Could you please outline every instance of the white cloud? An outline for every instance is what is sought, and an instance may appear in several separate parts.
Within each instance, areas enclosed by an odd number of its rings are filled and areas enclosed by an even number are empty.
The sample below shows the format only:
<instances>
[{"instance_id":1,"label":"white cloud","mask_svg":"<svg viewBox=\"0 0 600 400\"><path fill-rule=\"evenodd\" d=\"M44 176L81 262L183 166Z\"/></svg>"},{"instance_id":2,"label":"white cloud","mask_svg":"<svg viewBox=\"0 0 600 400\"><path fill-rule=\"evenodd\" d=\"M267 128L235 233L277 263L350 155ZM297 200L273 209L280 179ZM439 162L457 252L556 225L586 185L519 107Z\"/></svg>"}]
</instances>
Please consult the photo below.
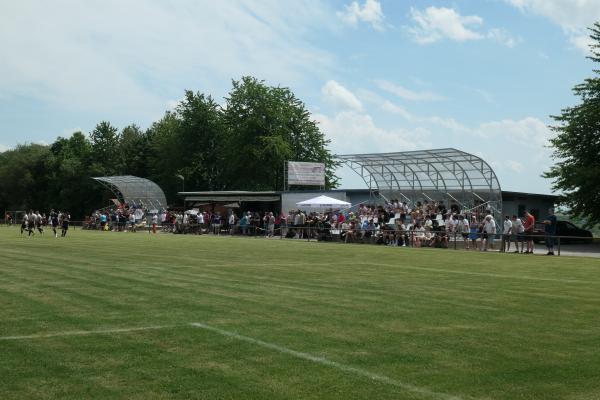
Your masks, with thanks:
<instances>
[{"instance_id":1,"label":"white cloud","mask_svg":"<svg viewBox=\"0 0 600 400\"><path fill-rule=\"evenodd\" d=\"M350 4L345 6L344 11L338 12L337 15L349 25L356 26L360 22L364 22L370 24L375 29L380 31L384 30L383 21L385 17L382 10L381 4L376 0L365 0L364 4L361 6L358 1L354 1Z\"/></svg>"},{"instance_id":2,"label":"white cloud","mask_svg":"<svg viewBox=\"0 0 600 400\"><path fill-rule=\"evenodd\" d=\"M172 4L157 0L107 1L100 3L58 0L50 3L25 1L6 3L0 13L0 90L3 95L32 99L70 110L85 110L115 118L119 115L135 115L137 119L151 121L164 112L166 102L182 94L184 87L221 95L232 79L248 74L267 79L274 84L296 85L327 74L333 63L333 56L309 43L307 36L314 28L330 25L332 11L324 4L315 0L284 2L273 0L258 2L247 0L216 2L208 0L183 0Z\"/></svg>"},{"instance_id":3,"label":"white cloud","mask_svg":"<svg viewBox=\"0 0 600 400\"><path fill-rule=\"evenodd\" d=\"M522 163L518 161L509 159L506 162L507 167L515 172L519 173L523 171L524 167Z\"/></svg>"},{"instance_id":4,"label":"white cloud","mask_svg":"<svg viewBox=\"0 0 600 400\"><path fill-rule=\"evenodd\" d=\"M474 26L479 26L483 24L483 19L477 15L463 16L451 8L429 6L423 11L411 7L411 17L415 24L409 30L416 42L423 44L433 43L445 38L455 41L462 41L482 39L485 36L469 27Z\"/></svg>"},{"instance_id":5,"label":"white cloud","mask_svg":"<svg viewBox=\"0 0 600 400\"><path fill-rule=\"evenodd\" d=\"M375 80L374 82L380 89L398 96L404 99L412 101L434 101L443 100L446 99L442 96L433 92L425 91L418 92L410 90L402 86L393 83L386 80Z\"/></svg>"},{"instance_id":6,"label":"white cloud","mask_svg":"<svg viewBox=\"0 0 600 400\"><path fill-rule=\"evenodd\" d=\"M514 144L523 147L542 149L549 144L549 140L552 136L551 130L544 122L534 117L528 117L518 120L507 119L498 121L494 121L481 124L475 131L478 135L490 138L492 137L510 140Z\"/></svg>"},{"instance_id":7,"label":"white cloud","mask_svg":"<svg viewBox=\"0 0 600 400\"><path fill-rule=\"evenodd\" d=\"M362 111L362 104L352 92L334 80L328 80L322 88L321 92L325 100L329 103L341 108L354 110L358 111Z\"/></svg>"},{"instance_id":8,"label":"white cloud","mask_svg":"<svg viewBox=\"0 0 600 400\"><path fill-rule=\"evenodd\" d=\"M498 43L511 48L515 47L517 44L522 42L522 38L518 37L513 37L509 32L504 29L494 28L489 30L487 34L487 38Z\"/></svg>"},{"instance_id":9,"label":"white cloud","mask_svg":"<svg viewBox=\"0 0 600 400\"><path fill-rule=\"evenodd\" d=\"M570 35L569 40L572 44L584 54L587 55L590 53L590 45L594 42L587 34L583 33L574 33Z\"/></svg>"},{"instance_id":10,"label":"white cloud","mask_svg":"<svg viewBox=\"0 0 600 400\"><path fill-rule=\"evenodd\" d=\"M413 130L407 130L400 128L388 129L377 126L369 114L352 111L343 111L331 117L319 113L313 116L328 139L331 139L331 148L334 153L357 153L412 150L431 147L431 143L428 141L429 131L423 128L417 128Z\"/></svg>"},{"instance_id":11,"label":"white cloud","mask_svg":"<svg viewBox=\"0 0 600 400\"><path fill-rule=\"evenodd\" d=\"M385 100L381 105L381 109L384 111L389 113L394 114L401 116L406 119L409 120L413 119L413 116L407 111L402 107L398 105L387 100Z\"/></svg>"},{"instance_id":12,"label":"white cloud","mask_svg":"<svg viewBox=\"0 0 600 400\"><path fill-rule=\"evenodd\" d=\"M411 15L414 25L407 29L417 43L424 44L430 44L445 39L460 42L472 40L488 39L505 46L512 48L523 40L513 36L506 29L500 28L493 28L484 33L476 29L483 27L483 19L476 15L463 16L453 9L449 8L431 6L422 11L411 7Z\"/></svg>"},{"instance_id":13,"label":"white cloud","mask_svg":"<svg viewBox=\"0 0 600 400\"><path fill-rule=\"evenodd\" d=\"M7 145L0 144L0 153L4 152L11 149L9 148L11 147L5 146Z\"/></svg>"},{"instance_id":14,"label":"white cloud","mask_svg":"<svg viewBox=\"0 0 600 400\"><path fill-rule=\"evenodd\" d=\"M504 0L508 3L518 8L524 12L530 12L547 18L559 26L564 30L572 44L586 54L589 54L589 46L590 41L587 33L586 28L591 26L594 22L600 20L600 6L597 0Z\"/></svg>"}]
</instances>

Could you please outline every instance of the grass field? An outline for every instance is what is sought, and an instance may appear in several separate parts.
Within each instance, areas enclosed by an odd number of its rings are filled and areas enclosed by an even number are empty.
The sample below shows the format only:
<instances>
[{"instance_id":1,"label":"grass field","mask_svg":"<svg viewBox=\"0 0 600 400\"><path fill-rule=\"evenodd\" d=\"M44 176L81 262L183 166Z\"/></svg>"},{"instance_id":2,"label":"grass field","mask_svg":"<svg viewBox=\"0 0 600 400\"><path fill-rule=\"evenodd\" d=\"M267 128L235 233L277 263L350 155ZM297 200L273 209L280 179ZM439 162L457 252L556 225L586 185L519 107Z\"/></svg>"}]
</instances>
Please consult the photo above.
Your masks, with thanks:
<instances>
[{"instance_id":1,"label":"grass field","mask_svg":"<svg viewBox=\"0 0 600 400\"><path fill-rule=\"evenodd\" d=\"M20 238L16 229L2 228L0 236L0 399L56 398L75 399L249 399L600 399L600 259L471 253L432 249L417 249L223 237L159 235L74 231L65 239L50 237Z\"/></svg>"}]
</instances>

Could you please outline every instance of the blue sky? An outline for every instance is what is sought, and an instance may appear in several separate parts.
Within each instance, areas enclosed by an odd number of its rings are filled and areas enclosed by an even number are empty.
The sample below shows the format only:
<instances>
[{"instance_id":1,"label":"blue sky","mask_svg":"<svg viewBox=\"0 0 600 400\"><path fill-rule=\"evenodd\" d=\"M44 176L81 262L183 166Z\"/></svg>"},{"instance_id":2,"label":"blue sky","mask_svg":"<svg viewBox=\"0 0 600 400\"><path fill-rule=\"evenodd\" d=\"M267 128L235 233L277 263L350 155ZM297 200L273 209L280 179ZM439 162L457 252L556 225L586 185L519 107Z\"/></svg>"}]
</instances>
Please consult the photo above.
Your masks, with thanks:
<instances>
[{"instance_id":1,"label":"blue sky","mask_svg":"<svg viewBox=\"0 0 600 400\"><path fill-rule=\"evenodd\" d=\"M600 0L457 0L453 1L331 0L151 1L25 1L2 1L0 10L0 150L27 142L49 143L76 130L88 132L100 121L107 120L120 128L133 122L145 128L175 105L186 89L211 93L220 103L229 90L231 79L251 74L271 84L290 87L307 105L329 139L333 153L400 151L428 148L455 147L484 157L496 170L503 189L550 193L550 183L539 176L551 163L550 150L544 147L550 135L549 116L576 102L570 88L592 74L593 63L585 59L588 41L585 28L600 18ZM342 169L343 187L361 187L361 182L348 171Z\"/></svg>"}]
</instances>

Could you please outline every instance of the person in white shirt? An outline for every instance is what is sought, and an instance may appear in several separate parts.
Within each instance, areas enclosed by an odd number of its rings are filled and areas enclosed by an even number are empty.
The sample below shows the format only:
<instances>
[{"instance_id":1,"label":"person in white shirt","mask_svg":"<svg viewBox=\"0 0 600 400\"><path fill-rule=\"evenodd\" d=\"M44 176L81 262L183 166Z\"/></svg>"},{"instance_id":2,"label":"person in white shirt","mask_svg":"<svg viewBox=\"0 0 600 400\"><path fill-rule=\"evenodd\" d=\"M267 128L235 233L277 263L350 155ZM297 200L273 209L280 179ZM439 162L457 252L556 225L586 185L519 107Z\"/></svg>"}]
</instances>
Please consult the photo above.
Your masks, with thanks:
<instances>
[{"instance_id":1,"label":"person in white shirt","mask_svg":"<svg viewBox=\"0 0 600 400\"><path fill-rule=\"evenodd\" d=\"M513 214L512 219L512 228L511 232L512 234L512 238L515 244L515 249L514 253L523 252L524 242L524 226L520 218ZM521 249L519 252L519 241L521 244Z\"/></svg>"},{"instance_id":2,"label":"person in white shirt","mask_svg":"<svg viewBox=\"0 0 600 400\"><path fill-rule=\"evenodd\" d=\"M468 239L469 227L468 221L461 215L457 215L453 221L454 229L457 235L451 239L458 240L458 235L462 236L463 241L464 249L469 249L469 243ZM464 223L465 219L467 222L466 226Z\"/></svg>"},{"instance_id":3,"label":"person in white shirt","mask_svg":"<svg viewBox=\"0 0 600 400\"><path fill-rule=\"evenodd\" d=\"M129 220L131 232L136 232L136 221L135 212L132 210L131 209L129 216Z\"/></svg>"},{"instance_id":4,"label":"person in white shirt","mask_svg":"<svg viewBox=\"0 0 600 400\"><path fill-rule=\"evenodd\" d=\"M426 218L425 222L424 227L426 231L432 231L433 227L433 223L430 215L427 215Z\"/></svg>"},{"instance_id":5,"label":"person in white shirt","mask_svg":"<svg viewBox=\"0 0 600 400\"><path fill-rule=\"evenodd\" d=\"M199 212L197 215L198 231L198 233L199 235L203 233L204 221L204 214L203 212Z\"/></svg>"},{"instance_id":6,"label":"person in white shirt","mask_svg":"<svg viewBox=\"0 0 600 400\"><path fill-rule=\"evenodd\" d=\"M414 233L414 237L415 247L421 247L423 242L425 239L425 231L423 227L418 223L417 223L413 231Z\"/></svg>"},{"instance_id":7,"label":"person in white shirt","mask_svg":"<svg viewBox=\"0 0 600 400\"><path fill-rule=\"evenodd\" d=\"M483 237L484 241L485 239L485 243L484 252L493 247L494 237L496 233L496 224L494 218L489 214L484 218Z\"/></svg>"},{"instance_id":8,"label":"person in white shirt","mask_svg":"<svg viewBox=\"0 0 600 400\"><path fill-rule=\"evenodd\" d=\"M21 227L21 235L23 235L23 233L28 227L29 216L26 212L23 216Z\"/></svg>"},{"instance_id":9,"label":"person in white shirt","mask_svg":"<svg viewBox=\"0 0 600 400\"><path fill-rule=\"evenodd\" d=\"M230 235L232 235L235 233L236 217L234 213L232 211L228 218L228 223L230 230Z\"/></svg>"},{"instance_id":10,"label":"person in white shirt","mask_svg":"<svg viewBox=\"0 0 600 400\"><path fill-rule=\"evenodd\" d=\"M155 214L152 214L151 220L152 222L151 229L152 233L156 234L157 230L158 216L155 212Z\"/></svg>"},{"instance_id":11,"label":"person in white shirt","mask_svg":"<svg viewBox=\"0 0 600 400\"><path fill-rule=\"evenodd\" d=\"M453 232L457 232L457 227L462 218L458 215L452 214L452 220L451 220L453 227L452 226Z\"/></svg>"},{"instance_id":12,"label":"person in white shirt","mask_svg":"<svg viewBox=\"0 0 600 400\"><path fill-rule=\"evenodd\" d=\"M508 215L506 215L503 224L502 250L500 251L505 252L511 251L510 250L510 239L512 231L512 228L513 224Z\"/></svg>"}]
</instances>

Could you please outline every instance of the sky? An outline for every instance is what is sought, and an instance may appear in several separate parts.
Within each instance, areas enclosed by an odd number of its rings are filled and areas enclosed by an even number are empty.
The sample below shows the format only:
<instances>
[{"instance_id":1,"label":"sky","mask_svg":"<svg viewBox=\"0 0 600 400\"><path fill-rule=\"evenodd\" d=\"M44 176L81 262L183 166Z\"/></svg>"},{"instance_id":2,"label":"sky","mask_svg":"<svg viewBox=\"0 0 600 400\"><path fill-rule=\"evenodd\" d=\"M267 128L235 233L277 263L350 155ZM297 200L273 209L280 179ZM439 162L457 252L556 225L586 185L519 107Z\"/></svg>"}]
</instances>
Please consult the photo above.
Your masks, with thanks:
<instances>
[{"instance_id":1,"label":"sky","mask_svg":"<svg viewBox=\"0 0 600 400\"><path fill-rule=\"evenodd\" d=\"M548 139L552 136L550 116L577 102L570 89L592 74L593 63L584 57L589 54L587 28L600 18L600 0L456 0L452 1L368 0L222 0L157 0L21 1L0 0L0 152L22 143L48 143L79 130L89 133L98 122L105 120L120 128L133 123L146 128L177 104L186 89L210 94L222 104L233 80L250 74L272 85L289 87L306 105L328 139L334 154L385 152L452 147L481 156L495 169L504 190L551 193L551 183L540 176L552 163ZM361 180L346 168L339 170L343 188L365 187Z\"/></svg>"}]
</instances>

